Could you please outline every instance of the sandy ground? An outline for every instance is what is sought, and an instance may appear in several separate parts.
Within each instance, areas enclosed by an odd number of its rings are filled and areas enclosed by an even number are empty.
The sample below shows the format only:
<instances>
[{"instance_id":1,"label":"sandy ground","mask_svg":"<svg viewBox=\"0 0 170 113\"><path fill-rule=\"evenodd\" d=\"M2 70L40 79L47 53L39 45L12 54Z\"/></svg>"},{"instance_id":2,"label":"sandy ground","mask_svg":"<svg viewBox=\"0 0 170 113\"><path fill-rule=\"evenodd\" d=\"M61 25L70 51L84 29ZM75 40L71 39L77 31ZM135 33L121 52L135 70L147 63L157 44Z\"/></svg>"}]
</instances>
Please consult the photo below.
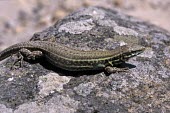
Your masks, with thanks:
<instances>
[{"instance_id":1,"label":"sandy ground","mask_svg":"<svg viewBox=\"0 0 170 113\"><path fill-rule=\"evenodd\" d=\"M42 30L53 24L58 20L69 14L71 12L77 9L82 7L95 6L101 6L107 8L115 8L129 15L131 15L153 24L157 25L169 31L170 31L170 26L169 22L170 14L170 0L164 0L162 3L162 0L99 0L46 0L0 0L0 50L1 50L15 43L24 41L30 39L34 33Z\"/></svg>"}]
</instances>

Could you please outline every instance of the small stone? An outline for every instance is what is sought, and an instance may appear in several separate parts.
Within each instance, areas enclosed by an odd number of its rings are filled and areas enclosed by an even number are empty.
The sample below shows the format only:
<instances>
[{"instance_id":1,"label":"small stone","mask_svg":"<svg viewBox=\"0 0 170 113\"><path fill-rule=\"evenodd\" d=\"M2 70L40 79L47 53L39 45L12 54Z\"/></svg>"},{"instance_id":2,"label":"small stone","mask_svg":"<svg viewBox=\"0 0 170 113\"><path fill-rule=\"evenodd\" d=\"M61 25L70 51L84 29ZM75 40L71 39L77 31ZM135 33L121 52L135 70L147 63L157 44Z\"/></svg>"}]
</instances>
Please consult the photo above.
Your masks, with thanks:
<instances>
[{"instance_id":1,"label":"small stone","mask_svg":"<svg viewBox=\"0 0 170 113\"><path fill-rule=\"evenodd\" d=\"M9 80L7 81L13 81L15 79L12 77L7 79Z\"/></svg>"}]
</instances>

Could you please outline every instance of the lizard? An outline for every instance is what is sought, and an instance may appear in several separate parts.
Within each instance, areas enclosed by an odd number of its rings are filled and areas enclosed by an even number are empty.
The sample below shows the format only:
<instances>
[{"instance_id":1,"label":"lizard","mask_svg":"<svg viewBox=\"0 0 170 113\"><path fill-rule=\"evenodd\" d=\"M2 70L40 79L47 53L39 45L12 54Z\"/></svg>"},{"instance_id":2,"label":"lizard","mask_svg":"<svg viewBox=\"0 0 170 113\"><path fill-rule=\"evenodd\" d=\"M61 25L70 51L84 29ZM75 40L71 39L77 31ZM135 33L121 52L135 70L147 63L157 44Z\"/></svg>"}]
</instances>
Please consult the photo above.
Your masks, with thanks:
<instances>
[{"instance_id":1,"label":"lizard","mask_svg":"<svg viewBox=\"0 0 170 113\"><path fill-rule=\"evenodd\" d=\"M49 62L55 66L65 70L72 71L79 71L94 70L98 70L105 69L107 72L112 73L119 71L123 71L127 69L125 69L117 68L116 65L120 64L126 61L130 58L135 56L143 52L145 48L143 46L137 45L133 46L124 44L119 46L112 50L89 50L87 51L83 50L79 50L71 48L68 47L61 44L47 41L26 41L28 42L23 42L16 44L13 45L0 52L0 61L14 54L18 53L22 56L19 58L31 59L35 60L37 58L44 56L47 60Z\"/></svg>"}]
</instances>

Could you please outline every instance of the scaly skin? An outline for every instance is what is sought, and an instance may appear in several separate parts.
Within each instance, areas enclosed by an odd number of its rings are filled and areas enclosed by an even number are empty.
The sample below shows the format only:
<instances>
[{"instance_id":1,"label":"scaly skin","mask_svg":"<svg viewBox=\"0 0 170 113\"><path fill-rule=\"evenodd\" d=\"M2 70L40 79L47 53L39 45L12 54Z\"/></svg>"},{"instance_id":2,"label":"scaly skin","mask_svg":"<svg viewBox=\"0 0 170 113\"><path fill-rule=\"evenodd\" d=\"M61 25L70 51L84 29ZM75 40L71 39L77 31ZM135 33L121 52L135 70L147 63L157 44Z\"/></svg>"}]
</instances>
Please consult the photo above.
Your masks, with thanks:
<instances>
[{"instance_id":1,"label":"scaly skin","mask_svg":"<svg viewBox=\"0 0 170 113\"><path fill-rule=\"evenodd\" d=\"M143 52L145 48L138 45L134 46L136 47L131 47L127 45L120 46L112 50L107 50L103 51L99 50L85 51L72 49L67 47L60 44L55 43L51 42L43 41L27 41L29 42L25 42L19 43L9 47L1 52L0 53L0 61L8 57L13 54L18 53L16 52L21 52L21 54L25 54L22 56L31 56L33 57L29 57L33 59L37 56L45 56L46 59L55 66L66 70L73 71L93 70L97 70L106 68L108 66L114 66L123 62L129 59L130 58L135 56ZM31 55L32 53L36 53L36 52L41 54L35 54Z\"/></svg>"}]
</instances>

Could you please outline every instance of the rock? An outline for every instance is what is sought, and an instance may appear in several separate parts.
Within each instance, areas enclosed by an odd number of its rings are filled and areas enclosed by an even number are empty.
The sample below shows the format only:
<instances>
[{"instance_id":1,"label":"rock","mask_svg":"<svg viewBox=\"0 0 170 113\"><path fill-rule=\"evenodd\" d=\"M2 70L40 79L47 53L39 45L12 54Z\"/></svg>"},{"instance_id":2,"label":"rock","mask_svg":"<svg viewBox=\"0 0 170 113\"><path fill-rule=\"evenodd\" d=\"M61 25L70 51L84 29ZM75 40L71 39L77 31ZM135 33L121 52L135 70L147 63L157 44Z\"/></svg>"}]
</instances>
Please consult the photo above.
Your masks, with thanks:
<instances>
[{"instance_id":1,"label":"rock","mask_svg":"<svg viewBox=\"0 0 170 113\"><path fill-rule=\"evenodd\" d=\"M99 7L90 7L86 8L83 8L74 12L58 22L54 25L46 29L41 32L35 33L31 39L33 41L37 40L52 41L55 43L61 43L69 47L83 50L112 49L114 40L127 36L126 42L130 42L137 43L146 47L146 50L141 54L131 59L126 63L131 68L129 72L114 73L109 75L101 71L93 72L68 72L57 68L51 65L46 60L31 63L25 62L24 63L23 67L10 70L11 62L13 61L12 57L0 64L0 102L1 104L0 111L11 112L11 108L15 113L22 112L39 112L74 113L113 113L118 112L122 113L127 112L170 112L170 68L169 64L170 58L170 33L158 27L129 16L125 15L118 11Z\"/></svg>"}]
</instances>

